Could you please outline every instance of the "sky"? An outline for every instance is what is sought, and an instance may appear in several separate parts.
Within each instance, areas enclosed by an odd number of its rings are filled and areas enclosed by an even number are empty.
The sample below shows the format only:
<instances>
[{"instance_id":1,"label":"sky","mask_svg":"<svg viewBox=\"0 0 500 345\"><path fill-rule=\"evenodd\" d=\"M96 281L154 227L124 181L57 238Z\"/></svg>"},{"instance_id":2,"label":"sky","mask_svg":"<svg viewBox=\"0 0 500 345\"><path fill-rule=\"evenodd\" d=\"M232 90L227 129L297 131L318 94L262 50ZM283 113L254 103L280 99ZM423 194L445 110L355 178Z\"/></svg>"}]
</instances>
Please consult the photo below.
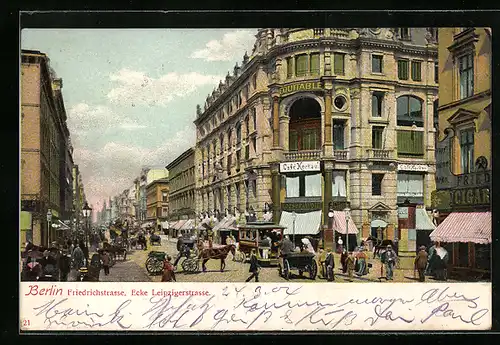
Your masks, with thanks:
<instances>
[{"instance_id":1,"label":"sky","mask_svg":"<svg viewBox=\"0 0 500 345\"><path fill-rule=\"evenodd\" d=\"M24 29L21 33L21 48L41 51L47 55L57 76L63 80L62 90L74 152L73 157L81 172L88 202L97 210L102 208L103 200L116 195L133 184L133 179L139 175L143 166L157 166L164 167L184 151L195 144L195 130L196 104L203 106L207 95L224 79L228 71L232 72L236 62L240 65L246 50L250 56L255 39L256 30L248 29L105 29Z\"/></svg>"}]
</instances>

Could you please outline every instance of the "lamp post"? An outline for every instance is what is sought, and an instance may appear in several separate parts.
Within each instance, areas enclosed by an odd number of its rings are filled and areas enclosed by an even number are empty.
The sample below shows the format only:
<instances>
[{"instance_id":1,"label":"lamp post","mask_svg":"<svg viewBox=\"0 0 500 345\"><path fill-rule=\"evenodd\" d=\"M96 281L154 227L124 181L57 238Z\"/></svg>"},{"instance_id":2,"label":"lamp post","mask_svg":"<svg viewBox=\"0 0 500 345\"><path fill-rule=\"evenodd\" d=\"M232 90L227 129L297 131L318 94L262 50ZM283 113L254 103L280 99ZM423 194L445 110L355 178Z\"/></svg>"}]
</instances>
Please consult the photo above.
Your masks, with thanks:
<instances>
[{"instance_id":1,"label":"lamp post","mask_svg":"<svg viewBox=\"0 0 500 345\"><path fill-rule=\"evenodd\" d=\"M48 209L46 216L47 218L47 222L48 226L47 227L47 239L48 247L50 247L51 231L52 227L51 226L52 214L51 209Z\"/></svg>"},{"instance_id":2,"label":"lamp post","mask_svg":"<svg viewBox=\"0 0 500 345\"><path fill-rule=\"evenodd\" d=\"M86 220L86 223L85 238L87 249L89 246L89 241L88 243L89 237L88 239L89 226L88 222L92 211L92 207L91 209L86 201L85 204L82 210L83 211L83 215Z\"/></svg>"},{"instance_id":3,"label":"lamp post","mask_svg":"<svg viewBox=\"0 0 500 345\"><path fill-rule=\"evenodd\" d=\"M328 215L329 221L328 228L330 228L330 223L332 227L332 249L335 253L335 236L333 228L333 223L332 223L334 215L333 208L333 204L331 201L329 204L329 210ZM324 237L323 240L325 241Z\"/></svg>"},{"instance_id":4,"label":"lamp post","mask_svg":"<svg viewBox=\"0 0 500 345\"><path fill-rule=\"evenodd\" d=\"M346 221L346 245L347 251L349 254L349 239L348 226L350 218L350 210L349 208L345 208L344 210Z\"/></svg>"},{"instance_id":5,"label":"lamp post","mask_svg":"<svg viewBox=\"0 0 500 345\"><path fill-rule=\"evenodd\" d=\"M295 225L297 216L295 212L295 210L292 214L293 224L293 231L292 236L294 247L295 245Z\"/></svg>"}]
</instances>

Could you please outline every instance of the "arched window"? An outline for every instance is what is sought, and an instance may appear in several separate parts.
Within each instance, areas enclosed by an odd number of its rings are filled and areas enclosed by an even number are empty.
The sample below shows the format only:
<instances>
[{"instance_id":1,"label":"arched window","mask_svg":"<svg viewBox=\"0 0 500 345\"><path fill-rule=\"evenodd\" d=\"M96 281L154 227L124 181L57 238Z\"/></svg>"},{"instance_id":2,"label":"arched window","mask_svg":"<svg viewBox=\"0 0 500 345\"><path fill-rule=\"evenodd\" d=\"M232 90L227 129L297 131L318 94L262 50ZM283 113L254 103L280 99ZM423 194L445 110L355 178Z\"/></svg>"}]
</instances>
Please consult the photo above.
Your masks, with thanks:
<instances>
[{"instance_id":1,"label":"arched window","mask_svg":"<svg viewBox=\"0 0 500 345\"><path fill-rule=\"evenodd\" d=\"M309 98L302 98L295 101L290 108L289 113L290 122L289 123L289 151L314 150L319 150L321 143L321 108L319 104L316 100Z\"/></svg>"},{"instance_id":2,"label":"arched window","mask_svg":"<svg viewBox=\"0 0 500 345\"><path fill-rule=\"evenodd\" d=\"M423 127L422 101L418 98L413 96L402 96L397 99L397 126L411 126L415 125L418 127Z\"/></svg>"},{"instance_id":3,"label":"arched window","mask_svg":"<svg viewBox=\"0 0 500 345\"><path fill-rule=\"evenodd\" d=\"M239 122L236 126L236 137L237 143L238 145L241 141L241 125Z\"/></svg>"}]
</instances>

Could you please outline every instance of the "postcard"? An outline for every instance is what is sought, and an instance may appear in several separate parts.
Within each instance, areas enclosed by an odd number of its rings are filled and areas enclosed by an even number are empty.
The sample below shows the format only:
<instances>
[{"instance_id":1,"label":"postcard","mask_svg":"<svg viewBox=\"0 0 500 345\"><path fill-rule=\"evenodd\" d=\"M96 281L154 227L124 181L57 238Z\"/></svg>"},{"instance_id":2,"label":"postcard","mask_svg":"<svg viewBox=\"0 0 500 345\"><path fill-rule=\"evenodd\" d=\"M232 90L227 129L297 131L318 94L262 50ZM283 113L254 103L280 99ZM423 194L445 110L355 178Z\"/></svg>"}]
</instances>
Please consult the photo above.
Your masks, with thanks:
<instances>
[{"instance_id":1,"label":"postcard","mask_svg":"<svg viewBox=\"0 0 500 345\"><path fill-rule=\"evenodd\" d=\"M20 331L184 331L487 330L491 328L491 156L491 29L479 27L411 28L110 29L22 29L21 34L20 69Z\"/></svg>"}]
</instances>

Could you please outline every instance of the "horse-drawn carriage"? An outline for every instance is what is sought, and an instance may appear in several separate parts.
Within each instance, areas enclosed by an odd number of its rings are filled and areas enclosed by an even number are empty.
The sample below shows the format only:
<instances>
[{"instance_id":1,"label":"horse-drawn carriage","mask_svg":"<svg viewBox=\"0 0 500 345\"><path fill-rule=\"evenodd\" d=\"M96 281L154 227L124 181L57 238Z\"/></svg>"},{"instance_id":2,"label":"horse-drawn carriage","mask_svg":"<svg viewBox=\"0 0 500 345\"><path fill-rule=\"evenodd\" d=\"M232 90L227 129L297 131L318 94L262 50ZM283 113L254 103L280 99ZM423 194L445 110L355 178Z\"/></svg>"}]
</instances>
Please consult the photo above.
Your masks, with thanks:
<instances>
[{"instance_id":1,"label":"horse-drawn carriage","mask_svg":"<svg viewBox=\"0 0 500 345\"><path fill-rule=\"evenodd\" d=\"M161 246L161 237L158 235L154 233L153 232L150 236L150 246L157 245Z\"/></svg>"},{"instance_id":2,"label":"horse-drawn carriage","mask_svg":"<svg viewBox=\"0 0 500 345\"><path fill-rule=\"evenodd\" d=\"M148 253L148 258L146 261L145 265L147 270L149 274L153 275L157 275L162 273L163 271L163 266L165 259L167 255L165 252L157 251L152 251Z\"/></svg>"},{"instance_id":3,"label":"horse-drawn carriage","mask_svg":"<svg viewBox=\"0 0 500 345\"><path fill-rule=\"evenodd\" d=\"M119 259L123 261L126 261L127 253L127 246L125 242L125 241L119 243L115 242L115 244L109 244L108 242L104 242L103 245L103 249L107 251L108 252L113 263ZM109 265L112 266L112 264Z\"/></svg>"},{"instance_id":4,"label":"horse-drawn carriage","mask_svg":"<svg viewBox=\"0 0 500 345\"><path fill-rule=\"evenodd\" d=\"M291 252L293 253L282 254L282 260L279 264L279 272L281 276L288 280L290 279L292 269L293 270L298 270L300 276L302 277L304 272L308 272L310 279L314 280L316 277L318 271L318 267L313 253L305 252Z\"/></svg>"},{"instance_id":5,"label":"horse-drawn carriage","mask_svg":"<svg viewBox=\"0 0 500 345\"><path fill-rule=\"evenodd\" d=\"M270 265L277 265L279 262L279 244L282 240L285 227L268 222L252 222L245 225L239 226L239 250L240 254L235 258L239 261L243 261L248 260L252 249L255 249L259 263ZM266 243L266 238L270 238L270 242Z\"/></svg>"}]
</instances>

